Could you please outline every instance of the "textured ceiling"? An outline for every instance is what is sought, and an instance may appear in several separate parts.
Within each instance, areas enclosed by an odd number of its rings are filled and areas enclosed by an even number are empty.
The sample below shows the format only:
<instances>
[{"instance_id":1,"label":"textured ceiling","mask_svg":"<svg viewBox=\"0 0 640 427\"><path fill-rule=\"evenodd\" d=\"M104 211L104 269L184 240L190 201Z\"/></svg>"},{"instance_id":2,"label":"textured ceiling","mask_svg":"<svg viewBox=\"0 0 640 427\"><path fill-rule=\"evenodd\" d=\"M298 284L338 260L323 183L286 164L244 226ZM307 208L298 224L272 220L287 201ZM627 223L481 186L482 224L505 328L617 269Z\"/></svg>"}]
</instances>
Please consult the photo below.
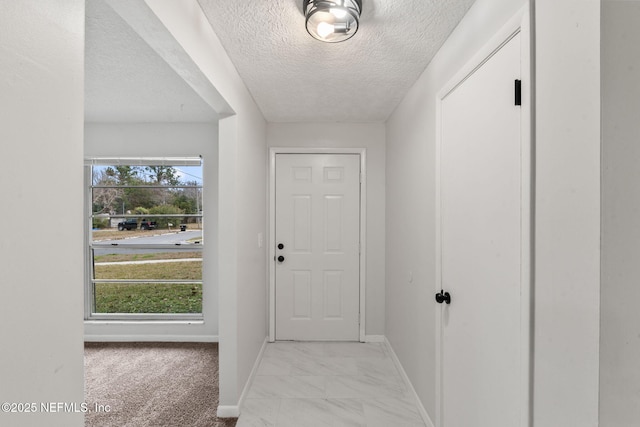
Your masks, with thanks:
<instances>
[{"instance_id":1,"label":"textured ceiling","mask_svg":"<svg viewBox=\"0 0 640 427\"><path fill-rule=\"evenodd\" d=\"M386 120L472 4L474 0L363 0L363 12L359 32L351 39L342 43L331 44L319 42L308 35L304 27L302 0L198 0L202 8L238 71L267 120L273 122L380 122ZM86 31L85 120L102 122L208 122L217 120L216 112L202 98L204 91L193 91L193 79L188 83L176 71L176 64L169 65L158 53L158 46L151 47L120 15L127 4L142 3L116 0L87 0L86 5ZM118 13L111 7L110 3L119 4Z\"/></svg>"},{"instance_id":2,"label":"textured ceiling","mask_svg":"<svg viewBox=\"0 0 640 427\"><path fill-rule=\"evenodd\" d=\"M85 90L85 120L89 122L209 122L217 120L217 116L213 110L174 70L169 64L165 61L103 0L87 0L86 5Z\"/></svg>"},{"instance_id":3,"label":"textured ceiling","mask_svg":"<svg viewBox=\"0 0 640 427\"><path fill-rule=\"evenodd\" d=\"M377 122L386 120L475 0L364 0L360 28L357 34L348 41L333 44L320 42L310 37L306 32L302 10L302 0L198 0L202 8L232 61L267 120L271 122L329 121L352 122Z\"/></svg>"}]
</instances>

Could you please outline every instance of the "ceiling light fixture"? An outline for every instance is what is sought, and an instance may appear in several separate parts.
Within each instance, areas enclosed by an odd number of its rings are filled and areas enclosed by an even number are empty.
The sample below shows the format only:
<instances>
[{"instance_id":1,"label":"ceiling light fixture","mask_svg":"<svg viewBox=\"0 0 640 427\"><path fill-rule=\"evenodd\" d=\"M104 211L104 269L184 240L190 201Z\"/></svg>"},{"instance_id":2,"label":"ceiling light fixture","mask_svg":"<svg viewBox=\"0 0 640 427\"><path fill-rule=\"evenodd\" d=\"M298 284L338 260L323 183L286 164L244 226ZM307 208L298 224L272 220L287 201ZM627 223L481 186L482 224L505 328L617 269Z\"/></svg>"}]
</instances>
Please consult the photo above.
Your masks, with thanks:
<instances>
[{"instance_id":1,"label":"ceiling light fixture","mask_svg":"<svg viewBox=\"0 0 640 427\"><path fill-rule=\"evenodd\" d=\"M357 31L359 27L359 20L362 8L362 0L303 0L303 10L305 15L307 32L313 37L320 41L332 43L344 41L352 37Z\"/></svg>"}]
</instances>

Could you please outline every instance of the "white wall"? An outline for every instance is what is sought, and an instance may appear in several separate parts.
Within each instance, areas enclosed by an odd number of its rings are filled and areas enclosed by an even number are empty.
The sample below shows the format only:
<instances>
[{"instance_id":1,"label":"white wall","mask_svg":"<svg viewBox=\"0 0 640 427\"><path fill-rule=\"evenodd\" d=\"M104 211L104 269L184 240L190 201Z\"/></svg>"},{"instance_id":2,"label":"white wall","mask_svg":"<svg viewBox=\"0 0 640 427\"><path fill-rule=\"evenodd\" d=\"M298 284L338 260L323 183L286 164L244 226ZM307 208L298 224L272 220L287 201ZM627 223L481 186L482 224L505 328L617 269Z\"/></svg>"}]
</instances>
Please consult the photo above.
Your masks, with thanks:
<instances>
[{"instance_id":1,"label":"white wall","mask_svg":"<svg viewBox=\"0 0 640 427\"><path fill-rule=\"evenodd\" d=\"M228 416L237 414L239 399L267 333L266 294L266 247L258 248L257 235L266 231L267 184L265 178L267 171L266 122L206 19L196 0L175 1L171 0L146 0L146 2L233 110L233 114L219 121L219 135L218 252L220 371L220 400L219 413Z\"/></svg>"},{"instance_id":2,"label":"white wall","mask_svg":"<svg viewBox=\"0 0 640 427\"><path fill-rule=\"evenodd\" d=\"M640 420L640 338L640 262L640 178L640 145L638 141L640 134L640 87L638 83L638 71L640 67L640 53L637 48L640 41L640 2L615 0L602 2L602 123L603 127L602 192L602 249L600 387L600 425L604 427L624 427L638 424Z\"/></svg>"},{"instance_id":3,"label":"white wall","mask_svg":"<svg viewBox=\"0 0 640 427\"><path fill-rule=\"evenodd\" d=\"M3 162L0 172L2 204L6 219L0 241L0 402L66 402L79 404L83 402L83 276L82 272L83 248L82 227L43 227L51 216L64 217L66 224L83 224L83 203L82 168L84 0L70 0L47 2L28 0L16 2L1 1L0 26L0 151ZM23 426L83 426L83 413L42 413L38 405L38 414L0 413L0 425Z\"/></svg>"},{"instance_id":4,"label":"white wall","mask_svg":"<svg viewBox=\"0 0 640 427\"><path fill-rule=\"evenodd\" d=\"M366 290L365 335L384 335L385 329L385 249L385 126L381 123L354 124L348 123L270 123L267 127L267 143L269 147L347 148L366 148L367 170L367 199L366 254L367 258L366 275Z\"/></svg>"},{"instance_id":5,"label":"white wall","mask_svg":"<svg viewBox=\"0 0 640 427\"><path fill-rule=\"evenodd\" d=\"M536 255L534 372L534 418L536 426L597 425L598 404L599 230L599 2L595 0L538 0L535 5L537 150L536 157ZM435 413L435 344L433 291L434 265L435 184L434 180L435 96L444 84L524 2L494 1L478 0L389 120L387 128L387 335L428 412ZM414 276L413 285L406 280L411 270Z\"/></svg>"},{"instance_id":6,"label":"white wall","mask_svg":"<svg viewBox=\"0 0 640 427\"><path fill-rule=\"evenodd\" d=\"M171 323L165 322L120 322L88 321L85 325L85 337L87 341L125 340L148 341L178 340L183 341L218 341L218 279L215 267L217 256L218 142L218 124L214 123L85 123L85 157L106 157L168 157L203 156L204 213L203 285L203 310L204 322Z\"/></svg>"},{"instance_id":7,"label":"white wall","mask_svg":"<svg viewBox=\"0 0 640 427\"><path fill-rule=\"evenodd\" d=\"M535 5L536 79L536 174L535 245L534 418L535 426L548 427L580 426L589 427L598 425L598 385L600 218L600 0L538 0Z\"/></svg>"},{"instance_id":8,"label":"white wall","mask_svg":"<svg viewBox=\"0 0 640 427\"><path fill-rule=\"evenodd\" d=\"M387 122L386 163L387 188L386 193L386 334L410 379L431 419L435 420L436 375L435 370L435 305L433 297L435 290L435 196L436 95L463 65L524 5L524 1L502 0L477 0L419 79ZM414 281L408 281L411 273Z\"/></svg>"}]
</instances>

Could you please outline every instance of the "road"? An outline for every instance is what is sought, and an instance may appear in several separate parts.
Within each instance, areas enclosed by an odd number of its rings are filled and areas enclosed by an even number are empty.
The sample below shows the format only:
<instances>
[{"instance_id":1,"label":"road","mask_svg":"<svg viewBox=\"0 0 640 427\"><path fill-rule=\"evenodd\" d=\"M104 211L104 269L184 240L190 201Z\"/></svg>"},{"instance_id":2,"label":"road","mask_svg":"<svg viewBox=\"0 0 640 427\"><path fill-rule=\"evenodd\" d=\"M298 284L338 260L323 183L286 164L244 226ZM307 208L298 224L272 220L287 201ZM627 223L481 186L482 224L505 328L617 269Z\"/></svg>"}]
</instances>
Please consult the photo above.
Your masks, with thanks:
<instances>
[{"instance_id":1,"label":"road","mask_svg":"<svg viewBox=\"0 0 640 427\"><path fill-rule=\"evenodd\" d=\"M116 254L149 253L155 253L165 251L177 251L188 252L194 250L188 247L193 244L187 241L193 239L202 238L202 230L191 230L183 232L177 232L154 236L144 237L137 237L118 240L105 240L96 243L100 245L108 245L117 244L117 246L111 246L107 248L95 248L95 255ZM127 248L127 245L140 245L143 244L156 244L175 245L180 244L179 249L137 249Z\"/></svg>"}]
</instances>

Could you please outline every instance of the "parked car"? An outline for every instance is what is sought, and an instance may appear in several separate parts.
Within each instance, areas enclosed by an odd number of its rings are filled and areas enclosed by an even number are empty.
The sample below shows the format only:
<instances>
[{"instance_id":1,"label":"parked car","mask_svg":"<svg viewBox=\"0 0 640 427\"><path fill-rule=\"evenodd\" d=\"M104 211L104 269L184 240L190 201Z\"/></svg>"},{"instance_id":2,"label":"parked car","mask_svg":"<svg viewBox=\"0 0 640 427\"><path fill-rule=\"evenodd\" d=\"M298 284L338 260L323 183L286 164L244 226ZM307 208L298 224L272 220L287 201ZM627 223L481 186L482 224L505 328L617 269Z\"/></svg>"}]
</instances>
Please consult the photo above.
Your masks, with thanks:
<instances>
[{"instance_id":1,"label":"parked car","mask_svg":"<svg viewBox=\"0 0 640 427\"><path fill-rule=\"evenodd\" d=\"M143 230L152 230L156 228L156 222L154 221L149 221L143 218L140 224L140 229Z\"/></svg>"},{"instance_id":2,"label":"parked car","mask_svg":"<svg viewBox=\"0 0 640 427\"><path fill-rule=\"evenodd\" d=\"M128 219L124 220L126 221L120 222L118 224L118 229L119 231L128 230L133 230L137 229L138 225L137 220L138 219L132 218Z\"/></svg>"},{"instance_id":3,"label":"parked car","mask_svg":"<svg viewBox=\"0 0 640 427\"><path fill-rule=\"evenodd\" d=\"M126 229L127 230L134 230L138 228L138 223L136 218L130 218L118 223L118 230L122 231ZM149 221L143 218L139 225L141 230L151 230L155 229L157 225L155 221Z\"/></svg>"}]
</instances>

